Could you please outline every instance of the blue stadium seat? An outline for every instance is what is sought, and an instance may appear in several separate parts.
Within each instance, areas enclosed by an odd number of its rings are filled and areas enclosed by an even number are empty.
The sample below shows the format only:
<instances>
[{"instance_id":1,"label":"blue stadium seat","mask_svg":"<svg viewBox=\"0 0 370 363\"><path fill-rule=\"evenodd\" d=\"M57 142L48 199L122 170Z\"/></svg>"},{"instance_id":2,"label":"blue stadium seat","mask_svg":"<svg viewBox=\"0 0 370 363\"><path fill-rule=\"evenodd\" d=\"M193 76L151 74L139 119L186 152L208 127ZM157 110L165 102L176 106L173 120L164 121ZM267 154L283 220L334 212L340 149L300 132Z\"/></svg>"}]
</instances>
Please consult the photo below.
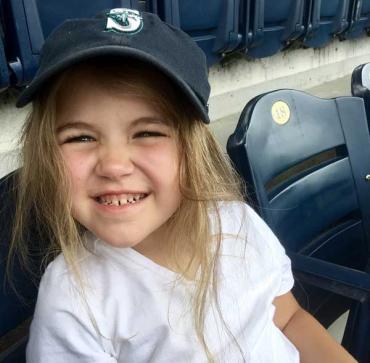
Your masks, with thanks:
<instances>
[{"instance_id":1,"label":"blue stadium seat","mask_svg":"<svg viewBox=\"0 0 370 363\"><path fill-rule=\"evenodd\" d=\"M237 169L250 187L251 199L261 215L277 235L291 257L294 271L300 282L304 284L305 295L299 289L295 291L300 302L327 327L346 310L351 309L342 344L361 362L370 362L370 267L369 263L370 229L370 139L362 100L355 97L343 97L335 99L321 99L294 90L278 90L256 97L246 105L235 131L228 140L227 150ZM308 296L308 305L304 300Z\"/></svg>"},{"instance_id":2,"label":"blue stadium seat","mask_svg":"<svg viewBox=\"0 0 370 363\"><path fill-rule=\"evenodd\" d=\"M241 21L243 40L242 48L246 48L246 55L255 58L260 58L270 56L276 53L287 46L301 35L304 31L303 19L304 13L304 0L246 0L242 6Z\"/></svg>"},{"instance_id":3,"label":"blue stadium seat","mask_svg":"<svg viewBox=\"0 0 370 363\"><path fill-rule=\"evenodd\" d=\"M344 39L350 39L359 37L367 33L370 26L370 0L351 0L350 10L349 15L350 15L349 20L349 26L347 30L340 36Z\"/></svg>"},{"instance_id":4,"label":"blue stadium seat","mask_svg":"<svg viewBox=\"0 0 370 363\"><path fill-rule=\"evenodd\" d=\"M353 96L359 97L363 99L365 107L368 122L369 130L370 128L370 63L366 63L368 64L363 64L356 67L352 73L351 82L351 91Z\"/></svg>"},{"instance_id":5,"label":"blue stadium seat","mask_svg":"<svg viewBox=\"0 0 370 363\"><path fill-rule=\"evenodd\" d=\"M4 46L3 31L3 27L1 23L0 24L0 91L8 87L9 85L9 75L8 66L5 54Z\"/></svg>"},{"instance_id":6,"label":"blue stadium seat","mask_svg":"<svg viewBox=\"0 0 370 363\"><path fill-rule=\"evenodd\" d=\"M44 40L55 27L68 18L91 17L101 11L109 8L124 7L138 8L139 4L138 0L81 0L77 1L71 0L50 0L46 1L38 0L4 0L2 3L2 17L4 20L4 29L6 48L5 50L12 73L12 82L19 86L28 83L32 78L38 68L39 54Z\"/></svg>"},{"instance_id":7,"label":"blue stadium seat","mask_svg":"<svg viewBox=\"0 0 370 363\"><path fill-rule=\"evenodd\" d=\"M0 38L0 91L8 87L9 85L9 75L8 66L5 54L3 41Z\"/></svg>"},{"instance_id":8,"label":"blue stadium seat","mask_svg":"<svg viewBox=\"0 0 370 363\"><path fill-rule=\"evenodd\" d=\"M152 0L147 2L148 9L152 12L157 14L165 21L180 28L189 34L206 53L208 65L210 66L220 61L225 53L233 51L241 43L241 36L238 31L239 23L239 14L240 0L159 0Z\"/></svg>"},{"instance_id":9,"label":"blue stadium seat","mask_svg":"<svg viewBox=\"0 0 370 363\"><path fill-rule=\"evenodd\" d=\"M316 48L324 46L336 36L344 32L348 26L348 20L350 5L350 0L307 0L306 14L307 13L305 25L306 25L306 32L302 41L304 46Z\"/></svg>"},{"instance_id":10,"label":"blue stadium seat","mask_svg":"<svg viewBox=\"0 0 370 363\"><path fill-rule=\"evenodd\" d=\"M14 191L16 180L16 173L12 173L0 179L0 343L0 361L6 363L21 363L25 362L25 349L28 337L28 332L30 321L32 316L37 293L36 280L32 280L29 274L20 268L17 260L15 260L12 278L15 288L15 292L5 276L6 257L8 252L9 241L11 236L11 222L12 224L15 208L15 195ZM32 232L30 235L36 236Z\"/></svg>"}]
</instances>

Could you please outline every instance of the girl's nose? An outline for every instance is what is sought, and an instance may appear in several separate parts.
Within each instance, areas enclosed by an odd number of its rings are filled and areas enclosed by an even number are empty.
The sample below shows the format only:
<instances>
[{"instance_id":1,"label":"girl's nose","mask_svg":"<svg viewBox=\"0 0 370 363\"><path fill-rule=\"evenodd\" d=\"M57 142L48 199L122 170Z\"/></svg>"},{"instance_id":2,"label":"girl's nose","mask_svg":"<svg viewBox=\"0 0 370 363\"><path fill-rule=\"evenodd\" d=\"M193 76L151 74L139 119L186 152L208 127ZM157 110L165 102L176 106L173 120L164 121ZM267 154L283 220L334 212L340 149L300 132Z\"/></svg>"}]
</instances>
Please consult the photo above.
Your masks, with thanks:
<instances>
[{"instance_id":1,"label":"girl's nose","mask_svg":"<svg viewBox=\"0 0 370 363\"><path fill-rule=\"evenodd\" d=\"M96 166L96 173L100 176L111 179L118 179L123 176L128 175L132 173L134 169L134 164L131 159L131 155L128 148L120 146L113 146L107 147L100 151L99 159Z\"/></svg>"}]
</instances>

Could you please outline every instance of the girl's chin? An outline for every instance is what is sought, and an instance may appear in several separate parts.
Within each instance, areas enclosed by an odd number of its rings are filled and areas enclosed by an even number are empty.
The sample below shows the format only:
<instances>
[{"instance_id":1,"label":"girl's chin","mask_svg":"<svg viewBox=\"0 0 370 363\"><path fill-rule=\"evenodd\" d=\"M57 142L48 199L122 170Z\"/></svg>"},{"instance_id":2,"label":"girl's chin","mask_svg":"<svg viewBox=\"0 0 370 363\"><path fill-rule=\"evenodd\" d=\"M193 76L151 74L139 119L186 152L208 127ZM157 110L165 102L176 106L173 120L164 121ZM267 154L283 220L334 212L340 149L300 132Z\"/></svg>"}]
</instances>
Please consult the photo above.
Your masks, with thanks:
<instances>
[{"instance_id":1,"label":"girl's chin","mask_svg":"<svg viewBox=\"0 0 370 363\"><path fill-rule=\"evenodd\" d=\"M139 244L142 240L125 239L121 238L112 238L112 236L107 236L100 234L94 233L95 237L103 241L108 245L117 248L130 248L134 247Z\"/></svg>"}]
</instances>

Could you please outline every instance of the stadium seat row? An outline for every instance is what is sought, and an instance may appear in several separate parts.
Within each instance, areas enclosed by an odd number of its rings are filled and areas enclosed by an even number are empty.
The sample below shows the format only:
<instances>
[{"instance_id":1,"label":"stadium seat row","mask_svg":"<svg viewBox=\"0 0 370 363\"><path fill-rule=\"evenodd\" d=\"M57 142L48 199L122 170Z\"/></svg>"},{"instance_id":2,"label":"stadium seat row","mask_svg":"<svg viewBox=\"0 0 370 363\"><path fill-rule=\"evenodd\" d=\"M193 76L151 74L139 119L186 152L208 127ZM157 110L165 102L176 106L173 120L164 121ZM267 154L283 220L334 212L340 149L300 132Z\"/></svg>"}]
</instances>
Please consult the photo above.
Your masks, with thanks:
<instances>
[{"instance_id":1,"label":"stadium seat row","mask_svg":"<svg viewBox=\"0 0 370 363\"><path fill-rule=\"evenodd\" d=\"M270 56L294 43L307 47L321 47L327 44L332 38L349 39L362 36L370 26L370 0L279 0L204 0L200 1L188 0L94 0L65 1L49 0L0 0L1 29L0 52L0 90L12 86L23 86L31 80L37 69L40 50L45 38L59 24L67 18L90 17L107 8L126 7L154 12L167 22L180 27L195 39L198 44L206 53L209 66L217 63L227 54L235 51L244 53L249 57L258 58Z\"/></svg>"}]
</instances>

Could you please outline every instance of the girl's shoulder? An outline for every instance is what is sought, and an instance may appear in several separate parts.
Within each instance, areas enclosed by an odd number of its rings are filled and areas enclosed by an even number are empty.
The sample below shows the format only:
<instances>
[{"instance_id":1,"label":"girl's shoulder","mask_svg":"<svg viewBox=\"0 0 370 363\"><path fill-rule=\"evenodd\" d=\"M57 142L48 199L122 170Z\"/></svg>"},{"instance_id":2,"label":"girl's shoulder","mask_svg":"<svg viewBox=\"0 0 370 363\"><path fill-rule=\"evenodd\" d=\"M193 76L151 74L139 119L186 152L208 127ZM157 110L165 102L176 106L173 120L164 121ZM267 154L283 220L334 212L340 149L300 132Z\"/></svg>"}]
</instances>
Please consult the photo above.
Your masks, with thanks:
<instances>
[{"instance_id":1,"label":"girl's shoulder","mask_svg":"<svg viewBox=\"0 0 370 363\"><path fill-rule=\"evenodd\" d=\"M61 253L52 261L48 265L42 276L39 288L39 295L42 295L45 303L48 303L57 301L59 297L69 295L74 297L76 293L78 294L81 290L81 284L85 285L89 283L89 275L86 271L91 270L91 266L98 266L97 260L98 256L95 255L92 250L81 249L81 252L79 253L75 262L78 270L78 273L73 272L64 255Z\"/></svg>"},{"instance_id":2,"label":"girl's shoulder","mask_svg":"<svg viewBox=\"0 0 370 363\"><path fill-rule=\"evenodd\" d=\"M264 240L267 242L270 240L276 240L276 237L264 220L260 217L252 207L244 202L238 201L234 201L230 202L222 202L218 204L218 210L220 218L221 228L223 234L236 234L241 237L244 236L245 240L248 235L248 241L252 243Z\"/></svg>"},{"instance_id":3,"label":"girl's shoulder","mask_svg":"<svg viewBox=\"0 0 370 363\"><path fill-rule=\"evenodd\" d=\"M38 297L34 317L34 321L47 322L50 316L54 316L55 312L72 306L72 301L74 297L76 285L65 259L63 255L59 254L53 261L49 263L41 279L38 291Z\"/></svg>"},{"instance_id":4,"label":"girl's shoulder","mask_svg":"<svg viewBox=\"0 0 370 363\"><path fill-rule=\"evenodd\" d=\"M223 265L230 265L229 267L234 270L238 265L242 271L247 269L250 276L255 276L257 280L261 280L261 276L271 276L275 273L281 284L281 289L277 295L290 290L292 283L291 269L290 260L286 254L285 250L278 239L270 228L256 212L248 204L241 202L224 202L219 204L218 209L220 217L222 241L220 253L222 257Z\"/></svg>"},{"instance_id":5,"label":"girl's shoulder","mask_svg":"<svg viewBox=\"0 0 370 363\"><path fill-rule=\"evenodd\" d=\"M50 285L54 285L60 283L60 281L69 278L70 272L69 274L69 269L66 261L62 253L60 253L54 260L49 263L42 277L42 282L45 284Z\"/></svg>"}]
</instances>

